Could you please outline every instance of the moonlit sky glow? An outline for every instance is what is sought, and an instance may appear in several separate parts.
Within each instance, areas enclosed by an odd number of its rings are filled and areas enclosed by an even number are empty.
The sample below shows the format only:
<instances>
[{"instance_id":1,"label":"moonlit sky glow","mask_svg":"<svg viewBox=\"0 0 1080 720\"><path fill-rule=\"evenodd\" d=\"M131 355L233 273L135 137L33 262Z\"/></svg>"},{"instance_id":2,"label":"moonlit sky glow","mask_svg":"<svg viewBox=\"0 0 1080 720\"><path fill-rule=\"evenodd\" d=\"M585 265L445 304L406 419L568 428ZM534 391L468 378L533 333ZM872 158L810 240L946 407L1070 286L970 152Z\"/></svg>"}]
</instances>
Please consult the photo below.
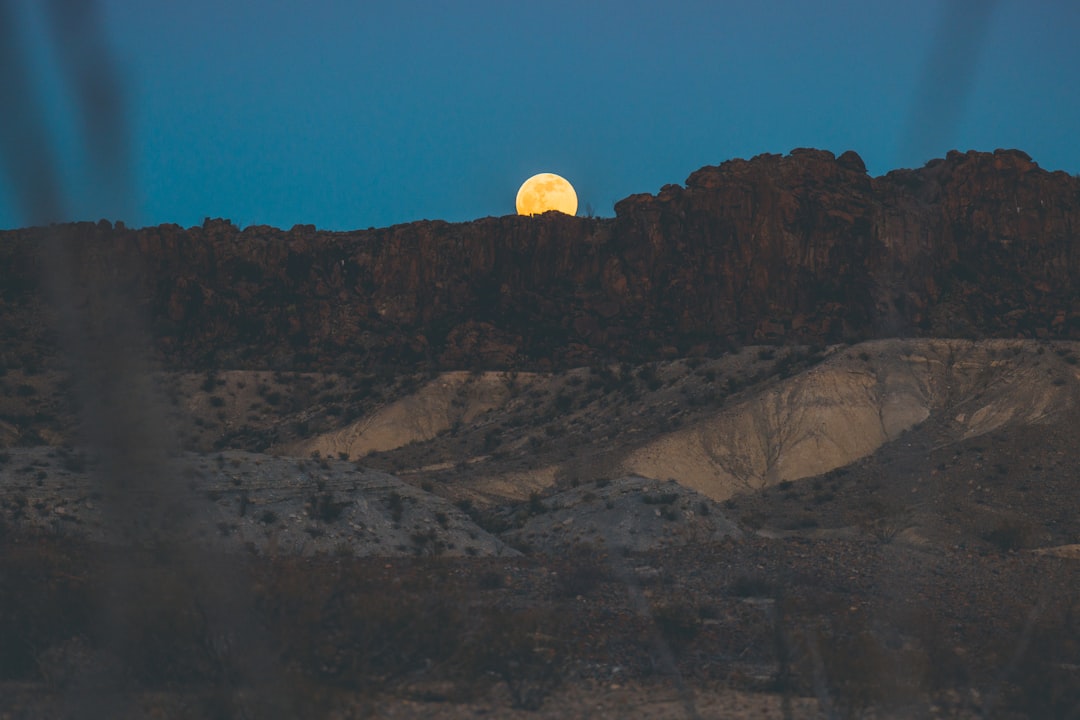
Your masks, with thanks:
<instances>
[{"instance_id":1,"label":"moonlit sky glow","mask_svg":"<svg viewBox=\"0 0 1080 720\"><path fill-rule=\"evenodd\" d=\"M1080 173L1080 94L1075 80L1080 61L1080 3L1045 0L914 0L897 4L856 0L725 2L684 0L663 4L641 0L514 2L499 0L360 2L353 0L189 0L181 3L99 0L102 24L125 90L132 196L121 200L100 191L80 142L57 53L33 0L12 0L18 7L24 53L48 119L69 204L64 220L122 219L135 226L172 222L190 227L210 216L287 228L300 222L341 231L427 219L456 221L514 213L515 190L533 173L553 170L572 182L583 207L611 216L614 202L634 192L655 192L707 164L799 147L858 151L874 175L959 150L1019 147L1046 169ZM12 178L0 174L0 228L25 224L12 196Z\"/></svg>"}]
</instances>

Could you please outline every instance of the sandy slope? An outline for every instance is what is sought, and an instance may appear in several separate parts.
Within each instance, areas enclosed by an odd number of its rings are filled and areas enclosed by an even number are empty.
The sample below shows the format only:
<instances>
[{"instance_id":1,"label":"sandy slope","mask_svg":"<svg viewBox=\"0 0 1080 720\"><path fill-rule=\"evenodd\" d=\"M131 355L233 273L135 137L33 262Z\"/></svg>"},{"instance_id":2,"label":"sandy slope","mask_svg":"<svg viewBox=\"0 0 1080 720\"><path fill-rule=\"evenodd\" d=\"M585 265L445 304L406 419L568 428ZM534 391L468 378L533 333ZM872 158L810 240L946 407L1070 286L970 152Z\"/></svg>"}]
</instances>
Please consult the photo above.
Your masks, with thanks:
<instances>
[{"instance_id":1,"label":"sandy slope","mask_svg":"<svg viewBox=\"0 0 1080 720\"><path fill-rule=\"evenodd\" d=\"M338 457L342 452L351 457L361 457L374 451L392 450L413 442L429 440L448 430L456 423L472 423L482 414L506 404L511 397L515 382L525 387L533 381L531 374L510 375L502 372L471 373L460 371L444 373L422 386L414 393L379 408L374 412L341 429L290 445L286 450L301 457L317 452L326 457Z\"/></svg>"},{"instance_id":2,"label":"sandy slope","mask_svg":"<svg viewBox=\"0 0 1080 720\"><path fill-rule=\"evenodd\" d=\"M1075 405L1077 370L1035 344L1009 341L889 340L859 345L689 427L667 434L629 453L623 463L623 470L651 477L672 478L718 500L739 492L819 474L863 458L932 415L943 418L958 439L985 434L1010 423L1038 423Z\"/></svg>"}]
</instances>

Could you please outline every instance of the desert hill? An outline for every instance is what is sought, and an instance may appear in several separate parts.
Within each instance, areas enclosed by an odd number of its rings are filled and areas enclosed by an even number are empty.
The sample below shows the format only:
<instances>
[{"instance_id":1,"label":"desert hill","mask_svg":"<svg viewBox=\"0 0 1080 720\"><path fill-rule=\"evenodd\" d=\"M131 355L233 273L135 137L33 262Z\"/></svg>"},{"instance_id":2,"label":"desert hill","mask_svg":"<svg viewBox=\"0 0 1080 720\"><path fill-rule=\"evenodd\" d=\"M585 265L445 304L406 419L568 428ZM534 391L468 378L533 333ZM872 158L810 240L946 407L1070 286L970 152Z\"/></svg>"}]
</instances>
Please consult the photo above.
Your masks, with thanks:
<instances>
[{"instance_id":1,"label":"desert hill","mask_svg":"<svg viewBox=\"0 0 1080 720\"><path fill-rule=\"evenodd\" d=\"M869 708L960 719L997 706L1023 717L1055 717L1075 704L1076 599L1079 486L1077 342L913 339L811 348L758 346L719 356L541 372L456 372L400 376L384 387L370 376L237 370L157 375L161 396L179 430L173 458L159 468L182 479L163 510L186 550L150 547L145 558L125 550L126 571L183 578L185 557L205 568L204 551L248 558L259 618L268 612L294 674L359 707L377 697L385 713L501 716L510 707L604 706L608 717L651 717L659 696L673 718L690 706L725 717L781 716L784 698L813 718L830 706L855 716ZM0 654L7 695L46 718L83 668L143 662L139 707L210 707L198 682L212 682L201 629L182 624L201 601L169 584L138 596L174 625L164 652L156 616L135 615L136 647L112 650L76 608L92 601L108 574L93 570L115 540L116 507L128 507L102 493L93 448L65 448L72 429L47 408L63 406L66 379L57 372L6 374L5 416L20 402L0 463L6 626L29 640ZM184 659L195 684L154 691L171 677L171 657ZM385 655L386 629L392 629L394 655Z\"/></svg>"},{"instance_id":2,"label":"desert hill","mask_svg":"<svg viewBox=\"0 0 1080 720\"><path fill-rule=\"evenodd\" d=\"M160 226L134 230L104 222L0 232L0 328L14 340L3 349L8 364L41 358L32 341L50 343L48 311L37 288L51 260L36 253L46 232L64 239L90 288L99 281L135 300L151 329L157 359L172 369L208 367L309 371L425 365L441 369L570 367L610 359L639 362L720 351L743 343L792 342L813 345L896 336L1080 339L1076 234L1080 224L1080 178L1041 169L1022 151L954 152L921 168L870 178L857 154L797 149L787 156L765 155L703 168L655 195L634 195L616 204L614 218L578 218L552 213L539 217L495 217L457 224L423 221L381 229L331 234L301 225L287 231L210 219L200 227Z\"/></svg>"},{"instance_id":3,"label":"desert hill","mask_svg":"<svg viewBox=\"0 0 1080 720\"><path fill-rule=\"evenodd\" d=\"M446 514L445 501L512 514L516 505L578 487L636 476L674 482L712 502L731 502L800 481L821 483L920 437L919 448L905 459L908 475L926 479L940 475L941 458L969 445L1017 444L1022 436L1061 437L1061 445L1039 451L1072 453L1069 427L1080 410L1080 343L1047 341L914 339L831 346L816 353L802 347L750 347L718 357L662 361L641 365L600 365L555 372L452 372L401 376L383 388L371 376L235 370L209 373L161 373L156 378L168 421L176 428L174 452L219 456L223 452L259 453L262 474L283 472L280 491L295 484L297 508L321 492L291 481L288 468L321 463L360 472L327 474L333 492L356 486L368 468L393 475L435 503L426 515ZM78 439L72 411L65 409L66 380L63 374L10 371L4 380L5 443L10 446L69 446ZM1052 534L1055 543L1069 542L1076 523L1070 520ZM33 491L23 480L9 485L8 493ZM1034 512L1023 521L1033 527L1043 522ZM1068 461L1053 464L1065 473Z\"/></svg>"},{"instance_id":4,"label":"desert hill","mask_svg":"<svg viewBox=\"0 0 1080 720\"><path fill-rule=\"evenodd\" d=\"M133 230L103 222L0 232L0 716L58 717L93 692L112 699L118 716L261 717L252 698L266 693L292 717L508 717L544 706L542 716L637 717L1073 717L1080 706L1077 546L1080 542L1080 368L1080 179L1041 169L1020 151L953 153L924 167L870 178L857 155L800 150L703 168L680 185L620 201L614 218L503 217L458 224L427 222L347 233L236 227L226 221ZM71 264L38 248L71 248Z\"/></svg>"}]
</instances>

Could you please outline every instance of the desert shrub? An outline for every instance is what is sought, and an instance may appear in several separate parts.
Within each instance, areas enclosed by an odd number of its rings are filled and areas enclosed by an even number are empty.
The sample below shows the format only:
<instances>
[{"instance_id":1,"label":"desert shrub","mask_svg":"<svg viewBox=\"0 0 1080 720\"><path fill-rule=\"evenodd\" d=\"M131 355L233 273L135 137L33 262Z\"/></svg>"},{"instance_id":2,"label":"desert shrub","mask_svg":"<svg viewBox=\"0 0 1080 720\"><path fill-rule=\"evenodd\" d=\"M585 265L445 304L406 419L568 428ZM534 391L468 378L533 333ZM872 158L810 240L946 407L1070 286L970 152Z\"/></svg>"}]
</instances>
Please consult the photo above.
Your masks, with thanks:
<instances>
[{"instance_id":1,"label":"desert shrub","mask_svg":"<svg viewBox=\"0 0 1080 720\"><path fill-rule=\"evenodd\" d=\"M1053 718L1076 717L1080 707L1080 673L1076 666L1076 660L1080 655L1080 619L1076 616L1080 608L1080 602L1076 596L1063 601L1060 612L1047 612L1027 633L1020 627L1005 635L1009 637L1029 638L1026 647L1021 647L1018 660L1007 675L1007 684L1004 700L1008 708L1026 717ZM1017 648L1011 648L1006 651L1017 655Z\"/></svg>"},{"instance_id":2,"label":"desert shrub","mask_svg":"<svg viewBox=\"0 0 1080 720\"><path fill-rule=\"evenodd\" d=\"M436 557L442 554L446 548L445 543L439 539L438 535L434 528L423 531L415 531L409 536L413 544L413 551L417 556L432 557Z\"/></svg>"},{"instance_id":3,"label":"desert shrub","mask_svg":"<svg viewBox=\"0 0 1080 720\"><path fill-rule=\"evenodd\" d=\"M870 516L863 520L860 524L861 529L866 533L872 536L881 544L889 544L905 530L914 526L914 522L910 511L880 503L869 503Z\"/></svg>"},{"instance_id":4,"label":"desert shrub","mask_svg":"<svg viewBox=\"0 0 1080 720\"><path fill-rule=\"evenodd\" d=\"M24 559L33 561L33 576L17 577L21 558L5 557L3 575L18 582L15 596L6 595L7 584L0 583L0 624L16 623L16 627L0 627L0 677L23 676L41 671L49 682L65 682L65 677L82 672L103 673L103 667L61 667L80 660L70 654L72 638L82 638L90 659L95 648L107 647L131 681L147 689L193 683L208 686L229 685L238 678L228 651L230 640L214 633L198 594L203 586L190 581L190 574L179 570L165 555L127 555L122 595L109 594L108 614L103 613L103 579L86 558L60 545L40 546ZM122 618L124 632L118 637L103 634L102 617Z\"/></svg>"},{"instance_id":5,"label":"desert shrub","mask_svg":"<svg viewBox=\"0 0 1080 720\"><path fill-rule=\"evenodd\" d=\"M800 655L803 666L800 675L806 678L817 677L816 684L833 706L830 715L853 719L865 717L870 708L897 708L908 706L922 696L930 670L924 654L917 650L900 648L892 649L860 620L852 619L840 627L809 630L803 641L809 646Z\"/></svg>"},{"instance_id":6,"label":"desert shrub","mask_svg":"<svg viewBox=\"0 0 1080 720\"><path fill-rule=\"evenodd\" d=\"M1019 550L1026 546L1032 530L1027 524L1017 520L1003 519L991 529L983 533L982 538L1004 552Z\"/></svg>"},{"instance_id":7,"label":"desert shrub","mask_svg":"<svg viewBox=\"0 0 1080 720\"><path fill-rule=\"evenodd\" d=\"M819 527L819 520L813 515L806 513L802 513L789 518L783 523L783 527L788 530L812 529Z\"/></svg>"},{"instance_id":8,"label":"desert shrub","mask_svg":"<svg viewBox=\"0 0 1080 720\"><path fill-rule=\"evenodd\" d=\"M197 585L189 582L185 573L169 572L169 568L146 568L138 573L125 607L125 620L128 638L122 653L125 663L135 672L137 681L145 687L162 687L176 683L199 683L236 682L236 670L232 667L227 649L228 640L215 636L204 608L197 595Z\"/></svg>"},{"instance_id":9,"label":"desert shrub","mask_svg":"<svg viewBox=\"0 0 1080 720\"><path fill-rule=\"evenodd\" d=\"M649 505L669 505L675 502L679 497L678 493L644 493L640 496L642 503Z\"/></svg>"},{"instance_id":10,"label":"desert shrub","mask_svg":"<svg viewBox=\"0 0 1080 720\"><path fill-rule=\"evenodd\" d=\"M74 473L81 473L86 471L86 459L83 454L75 451L61 450L62 467L68 471Z\"/></svg>"},{"instance_id":11,"label":"desert shrub","mask_svg":"<svg viewBox=\"0 0 1080 720\"><path fill-rule=\"evenodd\" d=\"M453 586L444 582L436 573L419 572L405 579L391 594L378 582L331 567L315 573L299 559L276 561L262 597L265 615L279 634L286 662L293 663L315 678L341 686L365 690L386 687L408 674L448 661L463 651L466 606Z\"/></svg>"},{"instance_id":12,"label":"desert shrub","mask_svg":"<svg viewBox=\"0 0 1080 720\"><path fill-rule=\"evenodd\" d=\"M310 496L305 506L309 517L327 523L336 522L341 516L345 508L352 504L352 501L337 501L331 492L323 492L316 495Z\"/></svg>"},{"instance_id":13,"label":"desert shrub","mask_svg":"<svg viewBox=\"0 0 1080 720\"><path fill-rule=\"evenodd\" d=\"M544 504L540 495L535 491L530 494L527 511L529 516L538 515L548 512L549 508Z\"/></svg>"},{"instance_id":14,"label":"desert shrub","mask_svg":"<svg viewBox=\"0 0 1080 720\"><path fill-rule=\"evenodd\" d=\"M573 407L574 401L572 395L561 393L554 399L554 407L559 412L564 414L570 411Z\"/></svg>"},{"instance_id":15,"label":"desert shrub","mask_svg":"<svg viewBox=\"0 0 1080 720\"><path fill-rule=\"evenodd\" d=\"M498 428L494 428L485 433L483 445L485 451L488 452L492 451L499 447L502 443L502 431Z\"/></svg>"},{"instance_id":16,"label":"desert shrub","mask_svg":"<svg viewBox=\"0 0 1080 720\"><path fill-rule=\"evenodd\" d=\"M733 596L746 598L751 597L772 597L776 592L776 586L772 581L760 574L741 574L735 578L728 588L728 593Z\"/></svg>"},{"instance_id":17,"label":"desert shrub","mask_svg":"<svg viewBox=\"0 0 1080 720\"><path fill-rule=\"evenodd\" d=\"M653 621L666 641L674 652L679 652L697 636L701 627L701 615L694 606L681 602L662 604L652 608L652 615Z\"/></svg>"},{"instance_id":18,"label":"desert shrub","mask_svg":"<svg viewBox=\"0 0 1080 720\"><path fill-rule=\"evenodd\" d=\"M84 560L60 548L6 546L0 554L0 636L0 680L28 680L39 676L38 656L49 648L71 637L88 632L95 610L95 604L89 581L85 576Z\"/></svg>"},{"instance_id":19,"label":"desert shrub","mask_svg":"<svg viewBox=\"0 0 1080 720\"><path fill-rule=\"evenodd\" d=\"M762 513L755 511L742 514L739 519L739 522L746 527L752 530L757 530L764 526L766 517Z\"/></svg>"},{"instance_id":20,"label":"desert shrub","mask_svg":"<svg viewBox=\"0 0 1080 720\"><path fill-rule=\"evenodd\" d=\"M561 437L566 434L566 427L554 423L550 423L544 427L545 434L549 437L556 438Z\"/></svg>"},{"instance_id":21,"label":"desert shrub","mask_svg":"<svg viewBox=\"0 0 1080 720\"><path fill-rule=\"evenodd\" d=\"M476 580L476 584L479 589L490 590L499 589L505 586L505 577L503 573L493 570L487 570L479 574Z\"/></svg>"},{"instance_id":22,"label":"desert shrub","mask_svg":"<svg viewBox=\"0 0 1080 720\"><path fill-rule=\"evenodd\" d=\"M562 681L566 643L562 636L566 623L549 609L527 609L518 611L494 611L484 618L480 636L483 640L475 646L469 665L476 671L492 673L505 682L511 696L512 706L517 709L538 710L547 697Z\"/></svg>"},{"instance_id":23,"label":"desert shrub","mask_svg":"<svg viewBox=\"0 0 1080 720\"><path fill-rule=\"evenodd\" d=\"M565 562L558 567L556 578L556 594L565 597L584 597L592 593L608 576L608 568L598 555L595 549L587 546L580 546L572 548L567 554Z\"/></svg>"},{"instance_id":24,"label":"desert shrub","mask_svg":"<svg viewBox=\"0 0 1080 720\"><path fill-rule=\"evenodd\" d=\"M392 518L395 523L400 522L403 516L404 508L404 498L396 491L392 491L385 499L385 503L390 510Z\"/></svg>"}]
</instances>

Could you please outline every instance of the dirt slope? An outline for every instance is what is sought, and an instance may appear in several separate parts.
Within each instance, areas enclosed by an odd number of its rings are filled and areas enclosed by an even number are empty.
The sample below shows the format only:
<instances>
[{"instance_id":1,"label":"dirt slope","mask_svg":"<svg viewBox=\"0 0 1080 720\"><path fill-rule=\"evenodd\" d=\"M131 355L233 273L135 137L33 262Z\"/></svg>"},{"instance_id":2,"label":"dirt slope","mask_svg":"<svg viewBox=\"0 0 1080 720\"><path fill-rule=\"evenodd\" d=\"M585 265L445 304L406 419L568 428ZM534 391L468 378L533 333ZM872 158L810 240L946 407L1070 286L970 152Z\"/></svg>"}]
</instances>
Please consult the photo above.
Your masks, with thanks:
<instances>
[{"instance_id":1,"label":"dirt slope","mask_svg":"<svg viewBox=\"0 0 1080 720\"><path fill-rule=\"evenodd\" d=\"M505 405L512 395L513 383L530 384L533 376L529 374L515 375L513 380L504 372L471 373L467 372L448 372L440 375L418 389L415 393L381 406L372 413L343 428L284 446L283 452L304 457L316 452L326 457L337 457L343 453L351 457L361 457L372 452L392 450L411 443L430 440L458 424L472 424L482 414Z\"/></svg>"},{"instance_id":2,"label":"dirt slope","mask_svg":"<svg viewBox=\"0 0 1080 720\"><path fill-rule=\"evenodd\" d=\"M672 478L718 500L738 492L823 473L866 456L928 418L938 416L957 439L976 437L1011 423L1027 424L1045 422L1076 405L1078 371L1069 361L1071 349L1058 355L1035 343L998 340L976 342L957 340L888 340L861 344L690 427L663 436L628 454L623 464L624 470L652 477Z\"/></svg>"}]
</instances>

